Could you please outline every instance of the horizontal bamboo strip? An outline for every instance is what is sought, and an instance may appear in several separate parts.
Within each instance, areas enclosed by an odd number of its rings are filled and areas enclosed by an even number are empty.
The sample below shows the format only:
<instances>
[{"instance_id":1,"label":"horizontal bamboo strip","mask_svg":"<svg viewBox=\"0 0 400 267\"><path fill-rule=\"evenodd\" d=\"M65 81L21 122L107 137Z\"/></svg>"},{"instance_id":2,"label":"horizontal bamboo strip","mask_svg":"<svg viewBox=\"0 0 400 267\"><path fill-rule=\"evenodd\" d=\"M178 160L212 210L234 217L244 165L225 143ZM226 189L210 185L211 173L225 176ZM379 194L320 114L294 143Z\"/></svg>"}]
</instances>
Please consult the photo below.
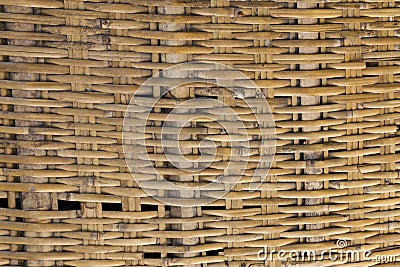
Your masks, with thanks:
<instances>
[{"instance_id":1,"label":"horizontal bamboo strip","mask_svg":"<svg viewBox=\"0 0 400 267\"><path fill-rule=\"evenodd\" d=\"M399 133L400 117L399 2L381 1L345 2L337 0L216 1L154 0L86 1L0 0L0 214L0 265L9 266L214 266L276 266L287 265L368 267L376 265L395 267L397 262L331 260L326 254L322 261L281 261L275 252L270 260L263 261L257 254L265 247L277 250L330 250L338 248L338 240L347 241L346 250L371 251L374 256L398 255L400 191ZM42 208L34 201L27 206L27 195L47 198L49 211ZM200 197L211 201L200 205ZM32 181L26 182L24 177L32 177ZM175 206L179 202L189 207ZM176 65L188 61L188 65Z\"/></svg>"}]
</instances>

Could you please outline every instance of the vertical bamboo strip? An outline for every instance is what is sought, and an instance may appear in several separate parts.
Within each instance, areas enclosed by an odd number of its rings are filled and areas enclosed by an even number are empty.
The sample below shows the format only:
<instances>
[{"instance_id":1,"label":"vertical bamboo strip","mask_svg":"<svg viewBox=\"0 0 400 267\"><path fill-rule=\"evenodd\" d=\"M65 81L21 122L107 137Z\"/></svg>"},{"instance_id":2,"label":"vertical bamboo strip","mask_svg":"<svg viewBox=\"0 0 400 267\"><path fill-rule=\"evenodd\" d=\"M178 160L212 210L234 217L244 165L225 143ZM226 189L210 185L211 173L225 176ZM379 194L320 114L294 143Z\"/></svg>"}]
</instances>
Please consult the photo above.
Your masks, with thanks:
<instances>
[{"instance_id":1,"label":"vertical bamboo strip","mask_svg":"<svg viewBox=\"0 0 400 267\"><path fill-rule=\"evenodd\" d=\"M304 152L303 156L308 165L304 170L304 174L322 174L322 168L317 168L312 165L315 160L320 160L324 157L322 152ZM302 106L311 105L316 105L321 104L321 97L317 96L306 96L300 98ZM313 87L321 85L320 79L300 79L300 87ZM324 186L323 182L305 182L305 190L318 190L323 188ZM299 54L319 54L319 48L317 47L299 47ZM298 39L310 40L319 38L319 33L306 33L300 32L298 35ZM309 205L311 206L323 204L323 198L305 198L305 205ZM297 7L300 13L302 9L313 8L317 8L319 4L297 2ZM319 64L312 63L308 64L299 64L300 70L312 70L319 69ZM302 115L301 119L305 121L308 120L315 120L320 118L320 113L312 113L308 114L306 113ZM318 24L318 19L298 19L298 24ZM303 132L317 132L321 131L321 127L303 127ZM306 226L306 229L310 229L310 230L323 228L325 224L312 224ZM307 242L319 242L323 240L323 237L317 236L307 238ZM312 139L307 141L309 144L320 143L321 139ZM321 216L322 214L318 212L313 213L308 213L307 216Z\"/></svg>"},{"instance_id":2,"label":"vertical bamboo strip","mask_svg":"<svg viewBox=\"0 0 400 267\"><path fill-rule=\"evenodd\" d=\"M16 193L10 190L7 194L7 207L13 209L17 208L17 202ZM12 134L2 133L0 136L1 139L6 140L11 140L15 138ZM9 155L14 155L13 149L9 146L4 147L4 154ZM1 88L0 92L2 97L6 97L9 96L10 92L7 88ZM1 125L7 126L11 126L13 124L13 120L3 119L1 121ZM1 104L1 111L8 111L10 106L6 104ZM0 71L0 79L6 80L7 76L5 72ZM18 251L18 245L10 245L10 251ZM13 168L13 163L7 163L2 165L2 167L9 168ZM15 182L15 177L11 176L7 176L7 182ZM11 265L18 265L18 260L13 259L8 263ZM5 23L0 23L0 30L3 31L5 30ZM17 236L17 231L10 231L10 236ZM16 221L16 217L8 217L8 220L12 222ZM0 63L6 60L6 56L0 56ZM4 12L2 5L0 8L0 12ZM2 45L4 40L0 39Z\"/></svg>"},{"instance_id":3,"label":"vertical bamboo strip","mask_svg":"<svg viewBox=\"0 0 400 267\"><path fill-rule=\"evenodd\" d=\"M171 206L171 217L184 218L191 218L197 216L197 212L195 207L189 207ZM183 54L176 54L170 53L161 56L161 61L175 64L185 62L187 61L187 55ZM196 244L200 241L198 237L190 238L181 238L178 236L172 239L172 244L182 246L191 246ZM159 23L159 30L166 31L185 31L185 24L181 23ZM185 8L179 7L169 7L165 6L158 9L159 14L170 15L174 14L175 15L185 14ZM190 97L190 92L189 87L181 87L171 91L171 97L182 99L186 99ZM189 231L198 229L198 223L182 223L180 224L172 224L171 226L173 230ZM191 148L179 147L181 148L170 148L166 149L166 153L179 154L190 154L193 152ZM187 41L167 40L165 41L160 41L160 45L173 46L185 45ZM193 175L181 175L177 176L171 176L170 179L174 181L194 181ZM175 192L177 193L176 197L186 198L189 199L194 197L193 192ZM181 135L170 138L178 140L190 140L192 135ZM191 253L180 253L176 255L179 257L193 257L199 254L195 253ZM177 76L184 74L182 71L177 72L170 72L166 74L174 78L181 78ZM179 167L188 168L192 167L192 163L181 163ZM199 264L189 264L185 266L196 267L202 266ZM180 109L178 113L185 113L191 110ZM172 123L172 126L179 126L179 123ZM187 126L190 127L190 121Z\"/></svg>"},{"instance_id":4,"label":"vertical bamboo strip","mask_svg":"<svg viewBox=\"0 0 400 267\"><path fill-rule=\"evenodd\" d=\"M39 193L33 192L21 193L22 210L50 210L52 202L50 193L44 192ZM9 73L11 80L18 81L39 81L39 74L19 72L17 73ZM30 90L28 91L12 90L12 96L17 98L40 99L42 96L40 91ZM34 32L35 28L34 24L15 23L6 23L6 30L11 31L19 31ZM47 151L27 148L19 148L17 152L20 156L46 156ZM4 8L6 13L34 14L34 9L29 7L6 6ZM28 252L48 252L53 250L52 246L37 244L39 245L26 245L24 249ZM48 178L44 177L24 176L20 176L20 183L48 183ZM9 39L8 45L18 46L35 47L37 42L29 40ZM20 127L29 127L34 128L43 126L43 122L39 122L24 120L15 120L15 126ZM45 136L40 134L28 134L24 135L17 135L16 139L27 141L41 141L45 140ZM24 106L14 106L14 112L41 113L42 107ZM37 59L30 57L10 56L9 61L15 63L37 63ZM52 266L55 261L47 260L27 260L27 266ZM30 232L29 231L24 233L26 237L37 238L51 237L51 233L41 232L42 233ZM42 164L19 164L19 169L46 169L46 165ZM38 220L33 218L25 220L28 222L35 223L47 223L51 220Z\"/></svg>"}]
</instances>

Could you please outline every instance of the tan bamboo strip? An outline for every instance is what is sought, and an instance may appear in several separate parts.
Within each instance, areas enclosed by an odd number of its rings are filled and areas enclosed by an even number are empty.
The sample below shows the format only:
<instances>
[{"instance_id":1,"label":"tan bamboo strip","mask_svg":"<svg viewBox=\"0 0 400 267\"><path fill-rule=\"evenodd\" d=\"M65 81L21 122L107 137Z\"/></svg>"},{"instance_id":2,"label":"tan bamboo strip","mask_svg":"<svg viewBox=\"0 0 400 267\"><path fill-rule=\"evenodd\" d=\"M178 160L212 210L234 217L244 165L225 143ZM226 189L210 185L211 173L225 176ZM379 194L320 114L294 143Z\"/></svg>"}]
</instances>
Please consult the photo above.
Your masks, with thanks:
<instances>
[{"instance_id":1,"label":"tan bamboo strip","mask_svg":"<svg viewBox=\"0 0 400 267\"><path fill-rule=\"evenodd\" d=\"M94 181L99 175L98 158L77 156L75 162L77 166L69 165L63 165L67 167L73 166L73 171L76 171L78 177L85 177L79 185L79 190L76 194L72 193L62 193L58 195L58 201L62 200L68 203L80 203L73 208L80 210L82 214L81 229L82 232L93 232L94 235L103 232L103 225L100 220L94 224L89 222L102 218L102 201L111 203L120 202L120 198L111 196L104 196L100 195L100 189ZM43 30L46 32L65 35L68 43L64 48L68 54L68 58L77 63L86 60L92 60L89 55L90 46L85 45L90 37L96 34L105 34L108 32L104 29L93 29L88 23L92 13L83 10L84 3L77 1L72 1L66 0L60 17L65 17L65 27L51 26L46 26ZM112 80L110 76L108 79L100 66L98 75L90 75L97 78L91 79L86 74L91 73L91 69L85 64L70 64L69 71L66 75L55 75L50 79L71 84L72 95L66 97L66 102L70 96L78 99L82 99L81 95L93 84L102 84ZM104 113L93 109L93 104L87 101L72 101L73 107L69 108L52 110L53 113L64 114L71 117L73 124L94 122L96 117L109 117ZM86 154L90 151L97 151L98 142L79 142L79 139L70 141L75 144L75 149L82 151L81 153ZM83 249L83 260L96 262L97 259L100 262L105 259L104 252L100 250L98 254L90 249ZM78 127L74 129L74 134L69 136L78 136L89 139L96 138L97 133L97 129L87 129ZM82 245L88 247L99 245L105 245L102 237L88 238L84 235L80 237L76 237L82 240ZM55 10L48 10L50 15L60 16L51 12ZM81 261L76 261L77 266L82 265ZM86 15L89 19L80 19ZM69 158L73 155L62 155ZM95 50L101 49L101 46Z\"/></svg>"}]
</instances>

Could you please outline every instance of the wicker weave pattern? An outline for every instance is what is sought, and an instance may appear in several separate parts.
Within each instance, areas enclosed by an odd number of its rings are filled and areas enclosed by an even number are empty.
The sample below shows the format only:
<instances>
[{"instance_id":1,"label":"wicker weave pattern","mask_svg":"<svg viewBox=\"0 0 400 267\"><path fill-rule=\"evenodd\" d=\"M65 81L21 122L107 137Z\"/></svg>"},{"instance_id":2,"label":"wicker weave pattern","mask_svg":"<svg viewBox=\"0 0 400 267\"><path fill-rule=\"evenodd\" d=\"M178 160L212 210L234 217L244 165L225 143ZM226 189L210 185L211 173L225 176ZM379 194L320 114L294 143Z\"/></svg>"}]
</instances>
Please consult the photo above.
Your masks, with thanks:
<instances>
[{"instance_id":1,"label":"wicker weave pattern","mask_svg":"<svg viewBox=\"0 0 400 267\"><path fill-rule=\"evenodd\" d=\"M346 239L349 245L359 248L385 251L378 253L400 254L396 248L400 243L399 202L400 137L398 131L400 104L400 1L368 0L361 2L326 0L297 2L293 1L163 0L0 0L1 43L0 48L0 151L0 266L269 266L286 266L278 260L263 262L256 255L265 246L277 249L327 249L335 247L335 240ZM124 113L132 95L146 79L164 68L186 61L211 61L223 63L238 69L255 81L269 101L276 125L277 152L265 184L256 192L248 192L245 179L227 197L204 207L184 208L165 205L148 196L133 181L124 160L121 135ZM255 127L240 99L224 94L222 90L199 85L187 88L170 97L187 99L203 95L213 96L242 112L250 132ZM186 154L196 154L195 142L207 135L216 135L219 125L203 122L187 130ZM149 134L148 141L154 140L152 150L156 154L163 153L157 146L157 130L169 107L154 108L154 133ZM179 173L172 172L162 157L155 157L154 165L178 181ZM217 175L224 167L224 148L229 147L222 140L220 146L221 161L211 167ZM376 266L395 267L399 263L361 262L350 266ZM341 263L328 261L317 266L335 266ZM192 176L185 181L199 181Z\"/></svg>"}]
</instances>

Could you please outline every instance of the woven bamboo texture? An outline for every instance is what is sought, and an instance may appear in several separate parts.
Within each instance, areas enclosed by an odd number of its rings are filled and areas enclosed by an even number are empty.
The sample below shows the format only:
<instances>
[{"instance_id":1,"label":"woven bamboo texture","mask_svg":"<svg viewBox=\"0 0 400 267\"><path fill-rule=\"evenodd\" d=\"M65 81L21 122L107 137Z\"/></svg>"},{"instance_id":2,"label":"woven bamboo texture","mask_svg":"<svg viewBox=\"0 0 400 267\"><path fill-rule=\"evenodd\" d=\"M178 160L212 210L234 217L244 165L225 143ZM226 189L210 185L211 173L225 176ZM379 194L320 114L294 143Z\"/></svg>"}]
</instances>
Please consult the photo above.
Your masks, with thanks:
<instances>
[{"instance_id":1,"label":"woven bamboo texture","mask_svg":"<svg viewBox=\"0 0 400 267\"><path fill-rule=\"evenodd\" d=\"M399 137L400 101L400 2L381 0L348 1L336 0L295 1L289 0L261 1L195 0L0 0L0 136L0 266L230 266L234 267L325 266L400 266L395 262L360 261L349 263L327 259L316 262L283 262L276 258L264 261L257 256L259 249L334 249L338 240L346 240L349 248L372 251L378 255L399 255L400 235ZM146 194L131 177L122 149L122 132L124 113L134 93L145 80L161 70L177 63L195 61L219 62L240 70L256 83L268 100L276 126L276 155L264 184L254 192L248 191L248 180L244 179L224 198L204 206L180 207L167 205ZM254 136L252 155L258 155L256 126L241 99L226 93L223 89L197 85L178 90L153 110L147 135L150 153L157 169L179 182L181 174L168 164L160 151L158 129L176 99L188 99L206 95L220 100L235 109L245 122L249 132ZM219 134L218 124L200 120L185 129L184 154L196 155L199 140L212 137L217 145L217 160L203 173L183 178L184 183L205 182L224 171L228 144ZM148 187L158 189L157 182L149 177ZM252 173L255 162L250 162L246 173Z\"/></svg>"}]
</instances>

